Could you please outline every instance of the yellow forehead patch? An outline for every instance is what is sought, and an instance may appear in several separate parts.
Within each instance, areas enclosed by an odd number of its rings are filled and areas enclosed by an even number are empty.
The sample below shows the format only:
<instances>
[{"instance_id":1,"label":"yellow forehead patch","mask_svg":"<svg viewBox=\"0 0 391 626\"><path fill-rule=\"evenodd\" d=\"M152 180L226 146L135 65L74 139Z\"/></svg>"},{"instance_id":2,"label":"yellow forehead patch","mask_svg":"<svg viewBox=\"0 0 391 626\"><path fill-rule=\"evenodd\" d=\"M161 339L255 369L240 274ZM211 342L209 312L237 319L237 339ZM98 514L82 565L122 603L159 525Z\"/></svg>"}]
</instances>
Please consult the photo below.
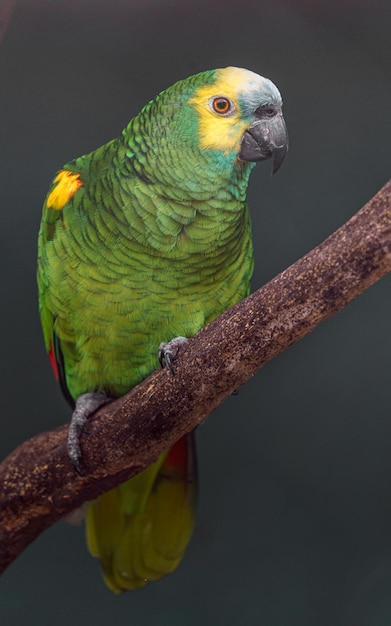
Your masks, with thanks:
<instances>
[{"instance_id":1,"label":"yellow forehead patch","mask_svg":"<svg viewBox=\"0 0 391 626\"><path fill-rule=\"evenodd\" d=\"M57 175L53 181L55 185L49 194L47 200L46 205L48 208L52 208L56 210L61 210L65 205L82 185L83 184L80 178L80 174L65 170L61 170Z\"/></svg>"},{"instance_id":2,"label":"yellow forehead patch","mask_svg":"<svg viewBox=\"0 0 391 626\"><path fill-rule=\"evenodd\" d=\"M238 98L240 94L250 90L260 89L263 81L262 77L248 70L234 67L228 67L216 71L216 79L214 85L207 85L199 88L189 103L193 105L199 114L199 125L200 145L201 149L212 149L219 150L226 154L232 151L239 152L242 136L249 124L242 119ZM235 107L234 114L225 116L220 115L212 110L209 105L209 101L216 96L226 96L232 101Z\"/></svg>"}]
</instances>

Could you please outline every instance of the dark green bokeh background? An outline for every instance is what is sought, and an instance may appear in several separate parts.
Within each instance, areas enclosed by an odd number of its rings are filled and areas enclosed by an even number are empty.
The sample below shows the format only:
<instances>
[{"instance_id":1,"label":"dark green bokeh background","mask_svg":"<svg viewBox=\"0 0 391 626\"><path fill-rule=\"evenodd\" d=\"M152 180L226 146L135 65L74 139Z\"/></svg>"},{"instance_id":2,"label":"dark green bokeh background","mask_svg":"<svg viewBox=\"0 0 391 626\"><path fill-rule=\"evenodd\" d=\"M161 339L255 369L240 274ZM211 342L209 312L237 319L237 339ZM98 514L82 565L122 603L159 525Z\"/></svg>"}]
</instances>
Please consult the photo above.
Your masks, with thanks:
<instances>
[{"instance_id":1,"label":"dark green bokeh background","mask_svg":"<svg viewBox=\"0 0 391 626\"><path fill-rule=\"evenodd\" d=\"M203 69L231 65L247 67L276 81L283 94L292 149L277 176L270 178L270 164L259 165L253 173L249 193L253 217L256 264L253 286L261 285L313 247L355 213L390 176L391 92L391 4L382 0L354 1L187 1L20 0L0 49L1 205L1 429L0 452L3 457L27 437L69 420L69 411L52 378L43 348L37 311L35 279L36 238L41 204L54 172L69 159L89 151L115 136L146 101L176 80ZM7 571L0 582L0 622L2 626L113 624L151 625L384 626L391 624L391 486L390 281L389 276L268 366L226 403L199 429L201 494L197 530L182 566L175 574L140 591L116 598L103 587L96 562L86 554L82 529L58 523L29 547Z\"/></svg>"}]
</instances>

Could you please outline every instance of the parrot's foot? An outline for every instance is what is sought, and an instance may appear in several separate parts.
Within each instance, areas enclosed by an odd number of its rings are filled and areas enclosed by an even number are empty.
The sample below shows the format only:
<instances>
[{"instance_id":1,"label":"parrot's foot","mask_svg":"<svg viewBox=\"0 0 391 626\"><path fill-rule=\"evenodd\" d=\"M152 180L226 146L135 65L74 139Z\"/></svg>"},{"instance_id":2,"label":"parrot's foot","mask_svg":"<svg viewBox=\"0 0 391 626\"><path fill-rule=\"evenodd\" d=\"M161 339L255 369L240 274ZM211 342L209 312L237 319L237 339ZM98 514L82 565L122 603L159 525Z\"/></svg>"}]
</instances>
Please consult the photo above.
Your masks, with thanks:
<instances>
[{"instance_id":1,"label":"parrot's foot","mask_svg":"<svg viewBox=\"0 0 391 626\"><path fill-rule=\"evenodd\" d=\"M170 341L166 343L162 342L159 347L158 356L161 367L163 367L165 362L172 375L176 375L175 374L172 361L177 357L180 347L189 340L185 337L179 336L174 338Z\"/></svg>"},{"instance_id":2,"label":"parrot's foot","mask_svg":"<svg viewBox=\"0 0 391 626\"><path fill-rule=\"evenodd\" d=\"M80 437L86 431L85 426L87 420L97 409L110 400L107 394L96 392L82 394L78 398L72 416L68 432L68 439L67 444L68 454L76 471L80 474L80 461L82 454L80 444Z\"/></svg>"}]
</instances>

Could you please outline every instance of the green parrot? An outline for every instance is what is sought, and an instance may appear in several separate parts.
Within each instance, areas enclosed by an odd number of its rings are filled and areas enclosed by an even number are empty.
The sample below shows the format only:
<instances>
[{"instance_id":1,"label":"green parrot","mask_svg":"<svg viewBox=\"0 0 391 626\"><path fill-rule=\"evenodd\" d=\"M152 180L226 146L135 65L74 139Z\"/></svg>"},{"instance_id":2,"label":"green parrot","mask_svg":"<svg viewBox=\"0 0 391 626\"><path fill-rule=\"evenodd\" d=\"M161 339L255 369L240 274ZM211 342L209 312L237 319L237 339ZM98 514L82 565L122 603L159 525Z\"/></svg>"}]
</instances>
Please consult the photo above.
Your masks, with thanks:
<instances>
[{"instance_id":1,"label":"green parrot","mask_svg":"<svg viewBox=\"0 0 391 626\"><path fill-rule=\"evenodd\" d=\"M118 137L94 151L69 162L57 174L45 200L39 236L38 269L39 305L45 344L55 376L73 409L68 438L69 457L79 472L82 460L80 440L86 420L100 405L129 391L156 368L160 358L170 366L181 342L249 293L253 264L253 250L246 190L251 170L257 161L273 158L273 174L282 163L289 145L279 89L268 79L242 68L229 67L199 73L176 83L147 104ZM99 558L105 583L115 593L140 587L173 571L181 560L193 530L196 499L196 461L193 433L184 437L147 469L87 505L86 522L87 545L92 555Z\"/></svg>"}]
</instances>

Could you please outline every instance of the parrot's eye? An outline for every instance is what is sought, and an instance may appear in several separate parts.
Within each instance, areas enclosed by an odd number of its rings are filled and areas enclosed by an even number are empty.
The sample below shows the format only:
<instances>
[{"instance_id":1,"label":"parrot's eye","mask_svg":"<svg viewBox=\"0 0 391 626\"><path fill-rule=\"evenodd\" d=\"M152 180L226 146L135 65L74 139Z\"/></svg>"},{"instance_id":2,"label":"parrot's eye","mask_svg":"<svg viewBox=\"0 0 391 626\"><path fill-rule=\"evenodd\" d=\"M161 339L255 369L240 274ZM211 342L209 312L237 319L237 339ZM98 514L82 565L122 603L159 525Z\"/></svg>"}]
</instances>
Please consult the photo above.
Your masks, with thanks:
<instances>
[{"instance_id":1,"label":"parrot's eye","mask_svg":"<svg viewBox=\"0 0 391 626\"><path fill-rule=\"evenodd\" d=\"M234 106L232 102L226 97L222 96L216 96L211 101L211 107L213 111L221 115L226 115L234 110Z\"/></svg>"}]
</instances>

